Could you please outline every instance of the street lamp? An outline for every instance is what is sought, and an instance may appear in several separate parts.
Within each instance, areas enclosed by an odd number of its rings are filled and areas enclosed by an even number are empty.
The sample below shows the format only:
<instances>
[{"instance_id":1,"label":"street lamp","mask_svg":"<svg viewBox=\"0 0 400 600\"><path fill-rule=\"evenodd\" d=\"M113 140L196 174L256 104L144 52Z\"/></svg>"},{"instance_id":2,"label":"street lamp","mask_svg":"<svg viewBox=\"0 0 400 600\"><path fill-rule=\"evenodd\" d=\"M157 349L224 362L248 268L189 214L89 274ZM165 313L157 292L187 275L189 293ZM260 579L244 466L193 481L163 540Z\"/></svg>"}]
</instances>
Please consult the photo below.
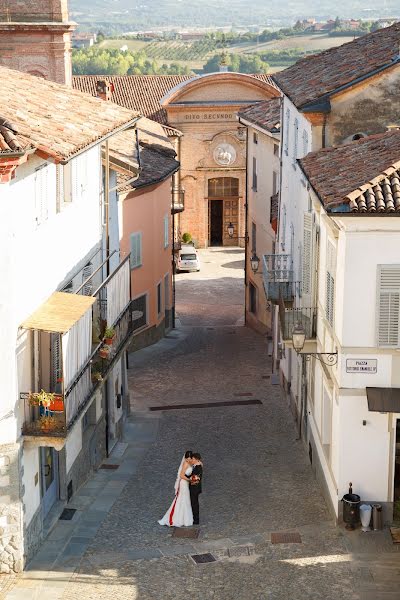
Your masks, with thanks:
<instances>
[{"instance_id":1,"label":"street lamp","mask_svg":"<svg viewBox=\"0 0 400 600\"><path fill-rule=\"evenodd\" d=\"M256 253L254 251L250 259L251 267L254 274L256 274L258 271L260 260Z\"/></svg>"},{"instance_id":2,"label":"street lamp","mask_svg":"<svg viewBox=\"0 0 400 600\"><path fill-rule=\"evenodd\" d=\"M315 357L319 361L324 364L330 366L337 364L338 358L338 352L330 353L306 353L301 351L304 347L306 338L306 333L304 328L302 324L298 322L292 329L292 339L293 347L297 354L305 357L305 360L309 361L311 356Z\"/></svg>"},{"instance_id":3,"label":"street lamp","mask_svg":"<svg viewBox=\"0 0 400 600\"><path fill-rule=\"evenodd\" d=\"M227 228L227 230L229 238L242 239L246 240L247 243L248 241L248 237L247 233L245 236L234 236L234 225L230 221L228 225Z\"/></svg>"},{"instance_id":4,"label":"street lamp","mask_svg":"<svg viewBox=\"0 0 400 600\"><path fill-rule=\"evenodd\" d=\"M228 234L230 238L233 238L234 232L234 227L232 223L233 222L230 222L227 228Z\"/></svg>"}]
</instances>

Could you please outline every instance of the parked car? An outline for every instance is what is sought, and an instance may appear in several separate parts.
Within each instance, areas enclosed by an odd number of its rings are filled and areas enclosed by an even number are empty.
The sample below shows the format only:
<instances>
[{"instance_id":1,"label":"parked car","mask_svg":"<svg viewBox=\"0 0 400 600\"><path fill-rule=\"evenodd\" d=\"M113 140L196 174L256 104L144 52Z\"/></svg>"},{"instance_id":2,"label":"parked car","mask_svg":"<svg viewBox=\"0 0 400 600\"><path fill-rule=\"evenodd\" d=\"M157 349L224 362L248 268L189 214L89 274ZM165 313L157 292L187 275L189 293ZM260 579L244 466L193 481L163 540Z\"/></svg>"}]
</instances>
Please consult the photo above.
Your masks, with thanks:
<instances>
[{"instance_id":1,"label":"parked car","mask_svg":"<svg viewBox=\"0 0 400 600\"><path fill-rule=\"evenodd\" d=\"M176 270L177 272L182 271L200 271L200 260L197 251L195 247L191 245L182 245L175 258Z\"/></svg>"}]
</instances>

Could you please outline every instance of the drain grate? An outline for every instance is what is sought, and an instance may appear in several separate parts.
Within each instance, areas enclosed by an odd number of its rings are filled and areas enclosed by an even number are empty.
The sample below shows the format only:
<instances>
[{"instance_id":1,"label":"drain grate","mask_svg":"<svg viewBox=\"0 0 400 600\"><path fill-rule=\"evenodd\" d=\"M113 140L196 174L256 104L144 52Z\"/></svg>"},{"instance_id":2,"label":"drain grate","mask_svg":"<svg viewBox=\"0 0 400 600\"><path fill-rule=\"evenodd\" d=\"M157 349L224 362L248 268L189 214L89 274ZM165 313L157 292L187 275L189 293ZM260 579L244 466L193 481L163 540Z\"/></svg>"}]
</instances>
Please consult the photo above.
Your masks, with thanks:
<instances>
[{"instance_id":1,"label":"drain grate","mask_svg":"<svg viewBox=\"0 0 400 600\"><path fill-rule=\"evenodd\" d=\"M210 553L206 553L202 554L196 555L191 555L191 557L196 564L204 564L209 563L216 562L216 558Z\"/></svg>"},{"instance_id":2,"label":"drain grate","mask_svg":"<svg viewBox=\"0 0 400 600\"><path fill-rule=\"evenodd\" d=\"M271 534L271 544L288 543L302 543L301 537L298 532L275 532Z\"/></svg>"},{"instance_id":3,"label":"drain grate","mask_svg":"<svg viewBox=\"0 0 400 600\"><path fill-rule=\"evenodd\" d=\"M114 470L118 469L120 465L116 464L109 464L105 463L99 466L100 469L110 470Z\"/></svg>"},{"instance_id":4,"label":"drain grate","mask_svg":"<svg viewBox=\"0 0 400 600\"><path fill-rule=\"evenodd\" d=\"M65 508L62 512L59 518L59 520L72 520L73 517L77 509L71 508Z\"/></svg>"},{"instance_id":5,"label":"drain grate","mask_svg":"<svg viewBox=\"0 0 400 600\"><path fill-rule=\"evenodd\" d=\"M194 404L172 405L150 407L150 411L178 410L187 409L196 409L231 406L254 405L260 405L263 403L257 399L252 399L250 400L226 401L222 402L208 403Z\"/></svg>"},{"instance_id":6,"label":"drain grate","mask_svg":"<svg viewBox=\"0 0 400 600\"><path fill-rule=\"evenodd\" d=\"M199 537L199 529L197 528L187 529L189 528L179 528L175 527L172 536L173 538L177 538L196 539Z\"/></svg>"}]
</instances>

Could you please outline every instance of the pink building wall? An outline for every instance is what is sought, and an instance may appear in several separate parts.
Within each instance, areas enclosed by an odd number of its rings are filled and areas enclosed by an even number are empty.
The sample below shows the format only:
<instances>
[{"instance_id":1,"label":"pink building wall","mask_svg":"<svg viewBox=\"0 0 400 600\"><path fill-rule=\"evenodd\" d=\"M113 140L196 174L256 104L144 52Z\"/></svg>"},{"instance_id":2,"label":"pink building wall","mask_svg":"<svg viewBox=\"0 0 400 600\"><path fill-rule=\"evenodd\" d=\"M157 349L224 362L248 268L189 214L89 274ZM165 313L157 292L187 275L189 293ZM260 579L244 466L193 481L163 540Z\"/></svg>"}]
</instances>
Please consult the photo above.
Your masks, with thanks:
<instances>
[{"instance_id":1,"label":"pink building wall","mask_svg":"<svg viewBox=\"0 0 400 600\"><path fill-rule=\"evenodd\" d=\"M148 327L159 325L164 318L166 294L165 285L165 275L168 274L167 310L172 307L172 262L171 179L169 178L160 184L133 191L127 195L122 204L122 228L121 251L125 253L130 253L130 239L131 233L142 232L142 265L131 270L131 279L132 299L144 294L148 293ZM162 311L160 317L157 313L157 284L162 281ZM168 247L164 248L164 218L168 214Z\"/></svg>"}]
</instances>

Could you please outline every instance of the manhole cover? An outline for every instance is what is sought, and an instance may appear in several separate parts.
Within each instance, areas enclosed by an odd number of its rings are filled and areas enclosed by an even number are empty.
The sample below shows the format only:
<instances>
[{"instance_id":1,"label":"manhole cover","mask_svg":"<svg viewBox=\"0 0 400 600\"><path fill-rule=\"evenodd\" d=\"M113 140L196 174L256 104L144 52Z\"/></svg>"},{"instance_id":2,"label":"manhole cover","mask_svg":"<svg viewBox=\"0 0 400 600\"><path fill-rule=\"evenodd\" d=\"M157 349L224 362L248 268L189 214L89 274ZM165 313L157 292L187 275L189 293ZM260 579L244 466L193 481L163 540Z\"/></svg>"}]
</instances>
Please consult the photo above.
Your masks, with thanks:
<instances>
[{"instance_id":1,"label":"manhole cover","mask_svg":"<svg viewBox=\"0 0 400 600\"><path fill-rule=\"evenodd\" d=\"M207 563L216 562L216 558L210 553L206 553L202 554L196 555L191 555L191 557L196 564L203 564Z\"/></svg>"},{"instance_id":2,"label":"manhole cover","mask_svg":"<svg viewBox=\"0 0 400 600\"><path fill-rule=\"evenodd\" d=\"M298 532L275 532L271 534L271 544L288 543L302 543L301 537Z\"/></svg>"},{"instance_id":3,"label":"manhole cover","mask_svg":"<svg viewBox=\"0 0 400 600\"><path fill-rule=\"evenodd\" d=\"M199 529L195 528L191 529L183 528L174 528L173 532L172 537L177 538L184 538L197 539L199 535Z\"/></svg>"},{"instance_id":4,"label":"manhole cover","mask_svg":"<svg viewBox=\"0 0 400 600\"><path fill-rule=\"evenodd\" d=\"M76 511L76 509L70 508L65 508L62 512L59 518L59 520L72 520L73 517Z\"/></svg>"},{"instance_id":5,"label":"manhole cover","mask_svg":"<svg viewBox=\"0 0 400 600\"><path fill-rule=\"evenodd\" d=\"M109 464L105 463L100 466L100 469L113 470L118 469L120 465L114 464Z\"/></svg>"},{"instance_id":6,"label":"manhole cover","mask_svg":"<svg viewBox=\"0 0 400 600\"><path fill-rule=\"evenodd\" d=\"M236 547L228 548L228 553L229 557L233 557L248 556L250 555L249 548L246 546L239 546L241 547Z\"/></svg>"}]
</instances>

